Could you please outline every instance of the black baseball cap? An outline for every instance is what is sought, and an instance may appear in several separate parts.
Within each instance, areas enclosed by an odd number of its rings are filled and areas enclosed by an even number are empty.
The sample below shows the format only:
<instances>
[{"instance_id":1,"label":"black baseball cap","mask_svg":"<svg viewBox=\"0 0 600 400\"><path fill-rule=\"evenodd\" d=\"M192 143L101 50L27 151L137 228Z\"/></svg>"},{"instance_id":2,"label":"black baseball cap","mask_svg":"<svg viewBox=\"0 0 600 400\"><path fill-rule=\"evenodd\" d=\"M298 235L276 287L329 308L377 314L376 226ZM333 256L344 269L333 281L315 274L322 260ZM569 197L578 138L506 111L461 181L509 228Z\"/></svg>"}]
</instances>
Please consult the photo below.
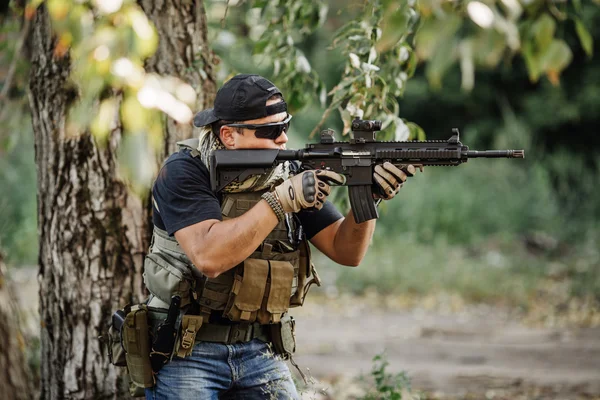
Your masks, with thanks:
<instances>
[{"instance_id":1,"label":"black baseball cap","mask_svg":"<svg viewBox=\"0 0 600 400\"><path fill-rule=\"evenodd\" d=\"M269 98L278 94L283 97L281 91L271 82L265 78L258 75L248 74L240 74L235 76L225 83L217 92L214 103L214 108L204 110L196 114L194 118L194 126L199 127L209 125L219 120L236 121L252 120L287 111L287 106L285 101L280 102L267 106L266 103Z\"/></svg>"}]
</instances>

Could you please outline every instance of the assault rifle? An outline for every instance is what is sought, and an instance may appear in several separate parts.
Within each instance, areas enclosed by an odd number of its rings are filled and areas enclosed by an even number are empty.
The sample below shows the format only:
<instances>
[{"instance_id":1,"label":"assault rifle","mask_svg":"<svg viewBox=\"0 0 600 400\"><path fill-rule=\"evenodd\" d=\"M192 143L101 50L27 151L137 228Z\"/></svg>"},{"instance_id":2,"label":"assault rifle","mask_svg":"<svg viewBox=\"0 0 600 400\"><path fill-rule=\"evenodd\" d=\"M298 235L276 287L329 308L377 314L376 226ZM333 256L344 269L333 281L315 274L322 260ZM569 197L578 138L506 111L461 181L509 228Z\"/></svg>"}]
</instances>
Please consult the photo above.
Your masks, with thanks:
<instances>
[{"instance_id":1,"label":"assault rifle","mask_svg":"<svg viewBox=\"0 0 600 400\"><path fill-rule=\"evenodd\" d=\"M481 151L471 150L460 142L458 129L453 129L453 134L447 141L439 140L413 141L376 141L375 132L381 130L381 121L356 119L351 123L352 137L348 142L336 142L333 129L323 130L320 135L320 142L308 144L306 148L299 150L255 149L231 150L215 150L211 156L211 189L217 193L234 180L243 181L252 175L265 173L281 162L296 160L301 161L303 169L313 169L332 170L345 176L352 210L357 223L378 218L377 208L373 200L372 184L374 167L387 161L401 167L411 164L418 168L422 166L456 166L466 162L471 158L524 158L524 150L493 150Z\"/></svg>"}]
</instances>

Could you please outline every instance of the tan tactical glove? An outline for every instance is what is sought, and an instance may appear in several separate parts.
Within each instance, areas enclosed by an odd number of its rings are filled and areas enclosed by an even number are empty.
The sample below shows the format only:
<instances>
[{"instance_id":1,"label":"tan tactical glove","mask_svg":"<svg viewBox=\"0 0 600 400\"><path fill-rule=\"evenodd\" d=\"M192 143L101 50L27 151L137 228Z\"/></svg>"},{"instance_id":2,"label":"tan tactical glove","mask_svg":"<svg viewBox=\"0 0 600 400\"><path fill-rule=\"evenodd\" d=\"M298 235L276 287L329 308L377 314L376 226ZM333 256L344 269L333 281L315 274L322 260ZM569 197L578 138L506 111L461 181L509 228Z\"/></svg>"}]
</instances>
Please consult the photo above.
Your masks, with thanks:
<instances>
[{"instance_id":1,"label":"tan tactical glove","mask_svg":"<svg viewBox=\"0 0 600 400\"><path fill-rule=\"evenodd\" d=\"M286 180L274 189L275 194L282 206L285 213L294 212L298 212L302 209L311 208L321 209L327 197L330 193L330 187L328 183L332 183L340 185L345 182L344 176L331 171L318 170L305 171Z\"/></svg>"},{"instance_id":2,"label":"tan tactical glove","mask_svg":"<svg viewBox=\"0 0 600 400\"><path fill-rule=\"evenodd\" d=\"M412 165L402 165L398 167L386 161L384 164L375 166L373 178L375 182L374 198L379 198L388 200L393 199L408 177L412 177L416 171L416 168ZM422 166L419 167L422 173L423 169Z\"/></svg>"}]
</instances>

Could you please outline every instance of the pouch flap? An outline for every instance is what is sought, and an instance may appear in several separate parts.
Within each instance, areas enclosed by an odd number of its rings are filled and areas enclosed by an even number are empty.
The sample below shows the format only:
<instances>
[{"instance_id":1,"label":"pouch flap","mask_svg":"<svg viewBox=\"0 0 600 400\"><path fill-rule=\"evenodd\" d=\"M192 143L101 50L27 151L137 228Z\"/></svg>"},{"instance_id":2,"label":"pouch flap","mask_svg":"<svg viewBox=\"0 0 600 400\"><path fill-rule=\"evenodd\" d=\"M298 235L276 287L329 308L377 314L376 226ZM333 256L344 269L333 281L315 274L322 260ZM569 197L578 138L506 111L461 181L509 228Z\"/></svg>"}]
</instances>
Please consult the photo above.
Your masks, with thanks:
<instances>
[{"instance_id":1,"label":"pouch flap","mask_svg":"<svg viewBox=\"0 0 600 400\"><path fill-rule=\"evenodd\" d=\"M189 292L194 279L188 267L176 259L160 253L151 253L146 256L144 263L144 283L150 292L164 302L170 303L172 295L176 295L180 296L183 304L189 303Z\"/></svg>"},{"instance_id":2,"label":"pouch flap","mask_svg":"<svg viewBox=\"0 0 600 400\"><path fill-rule=\"evenodd\" d=\"M265 291L267 279L269 272L269 262L265 260L255 259L246 259L244 262L244 272L243 281L235 300L235 306L242 311L254 312L260 308Z\"/></svg>"},{"instance_id":3,"label":"pouch flap","mask_svg":"<svg viewBox=\"0 0 600 400\"><path fill-rule=\"evenodd\" d=\"M274 253L272 257L270 258L271 260L282 261L288 261L292 263L292 264L295 263L299 262L300 254L300 252L301 251L297 250L292 252L286 253Z\"/></svg>"},{"instance_id":4,"label":"pouch flap","mask_svg":"<svg viewBox=\"0 0 600 400\"><path fill-rule=\"evenodd\" d=\"M271 282L267 305L267 311L273 314L284 313L289 308L292 283L294 276L294 267L289 261L279 261L271 260Z\"/></svg>"}]
</instances>

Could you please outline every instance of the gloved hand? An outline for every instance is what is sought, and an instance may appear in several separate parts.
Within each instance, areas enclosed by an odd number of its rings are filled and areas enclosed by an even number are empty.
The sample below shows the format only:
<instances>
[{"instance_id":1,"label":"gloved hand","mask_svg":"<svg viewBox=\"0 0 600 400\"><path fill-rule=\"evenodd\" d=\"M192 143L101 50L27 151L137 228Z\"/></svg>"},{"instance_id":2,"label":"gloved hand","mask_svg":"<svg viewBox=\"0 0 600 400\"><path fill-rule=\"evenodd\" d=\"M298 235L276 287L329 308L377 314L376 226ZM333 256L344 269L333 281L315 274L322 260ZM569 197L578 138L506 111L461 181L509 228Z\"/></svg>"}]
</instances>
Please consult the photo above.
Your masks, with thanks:
<instances>
[{"instance_id":1,"label":"gloved hand","mask_svg":"<svg viewBox=\"0 0 600 400\"><path fill-rule=\"evenodd\" d=\"M340 185L345 182L344 176L331 171L321 170L309 170L303 172L288 179L275 188L275 194L282 206L285 213L294 212L298 212L302 209L311 208L321 209L327 197L330 193L330 188L329 183L334 183Z\"/></svg>"},{"instance_id":2,"label":"gloved hand","mask_svg":"<svg viewBox=\"0 0 600 400\"><path fill-rule=\"evenodd\" d=\"M389 162L386 162L381 165L377 165L374 170L373 178L375 183L373 192L374 194L374 198L388 200L392 199L398 192L407 178L413 176L416 170L416 168L412 165L406 165L399 168ZM419 169L423 172L422 165Z\"/></svg>"}]
</instances>

